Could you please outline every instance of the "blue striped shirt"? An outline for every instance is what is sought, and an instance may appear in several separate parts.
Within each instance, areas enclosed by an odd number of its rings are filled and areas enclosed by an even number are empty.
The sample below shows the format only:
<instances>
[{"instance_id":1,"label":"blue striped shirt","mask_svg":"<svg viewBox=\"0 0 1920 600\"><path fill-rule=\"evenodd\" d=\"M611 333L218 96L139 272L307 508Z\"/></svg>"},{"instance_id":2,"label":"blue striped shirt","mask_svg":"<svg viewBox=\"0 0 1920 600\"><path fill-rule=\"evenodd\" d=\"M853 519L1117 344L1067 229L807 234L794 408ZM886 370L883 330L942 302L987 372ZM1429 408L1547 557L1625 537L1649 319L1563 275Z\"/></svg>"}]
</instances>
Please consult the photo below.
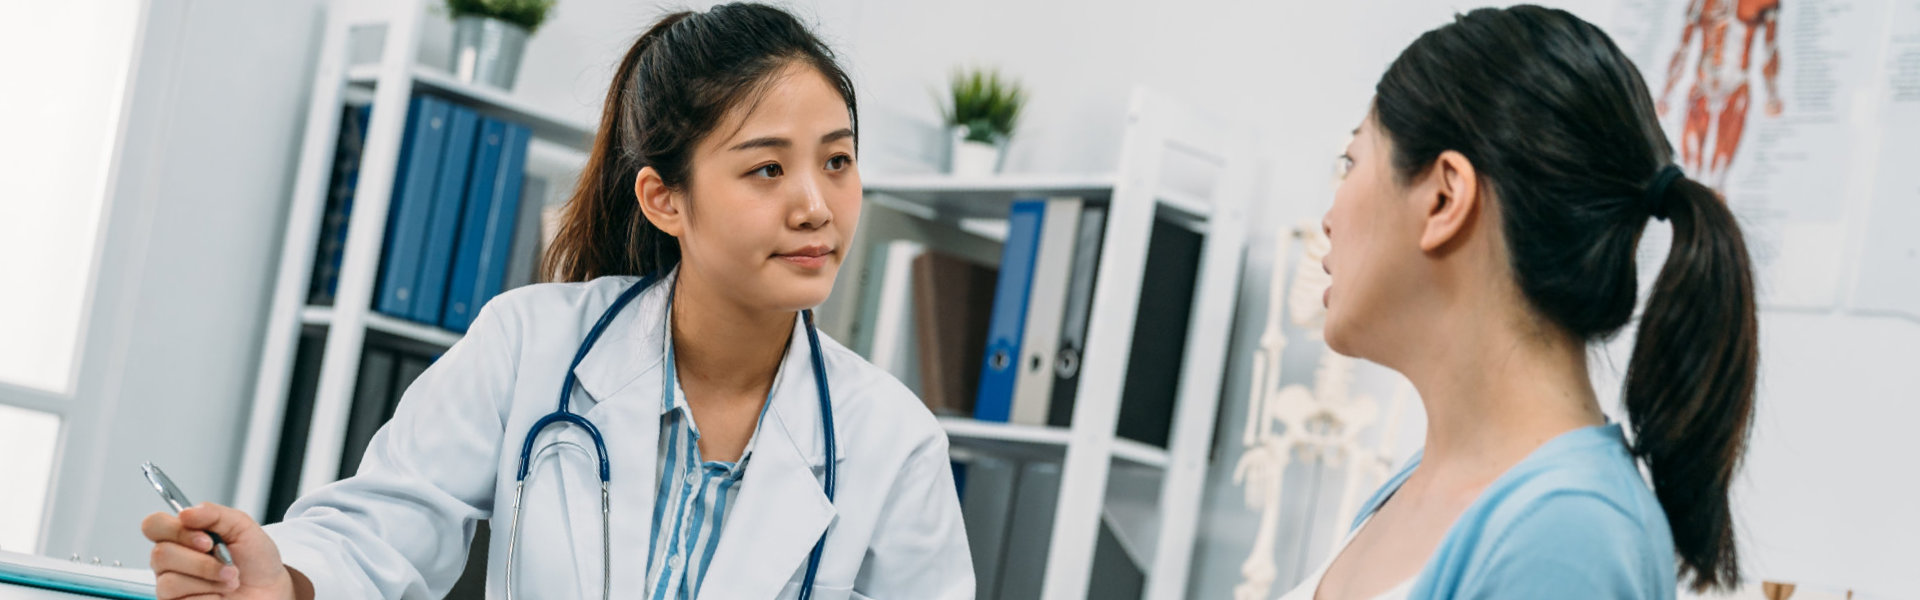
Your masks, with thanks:
<instances>
[{"instance_id":1,"label":"blue striped shirt","mask_svg":"<svg viewBox=\"0 0 1920 600\"><path fill-rule=\"evenodd\" d=\"M700 586L718 546L725 517L734 504L757 437L758 424L738 462L702 461L697 443L701 435L682 391L678 386L670 329L666 341L660 444L658 451L658 486L652 521L647 583L654 600L688 599L698 597ZM759 415L762 422L773 396L771 392Z\"/></svg>"}]
</instances>

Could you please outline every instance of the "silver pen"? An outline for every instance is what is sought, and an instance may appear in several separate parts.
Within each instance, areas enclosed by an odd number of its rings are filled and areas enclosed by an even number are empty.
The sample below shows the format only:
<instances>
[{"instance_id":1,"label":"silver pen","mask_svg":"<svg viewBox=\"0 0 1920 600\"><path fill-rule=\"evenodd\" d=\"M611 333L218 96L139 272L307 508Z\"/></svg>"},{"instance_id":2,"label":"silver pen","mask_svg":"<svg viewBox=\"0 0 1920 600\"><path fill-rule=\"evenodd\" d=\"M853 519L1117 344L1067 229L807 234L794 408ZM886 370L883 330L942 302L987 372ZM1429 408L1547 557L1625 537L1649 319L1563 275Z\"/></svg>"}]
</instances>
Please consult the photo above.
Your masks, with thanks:
<instances>
[{"instance_id":1,"label":"silver pen","mask_svg":"<svg viewBox=\"0 0 1920 600\"><path fill-rule=\"evenodd\" d=\"M143 462L141 466L146 478L175 515L193 504L159 467L151 462ZM211 538L213 545L211 553L225 564L231 565L233 561L225 543L218 534L208 531L207 535Z\"/></svg>"}]
</instances>

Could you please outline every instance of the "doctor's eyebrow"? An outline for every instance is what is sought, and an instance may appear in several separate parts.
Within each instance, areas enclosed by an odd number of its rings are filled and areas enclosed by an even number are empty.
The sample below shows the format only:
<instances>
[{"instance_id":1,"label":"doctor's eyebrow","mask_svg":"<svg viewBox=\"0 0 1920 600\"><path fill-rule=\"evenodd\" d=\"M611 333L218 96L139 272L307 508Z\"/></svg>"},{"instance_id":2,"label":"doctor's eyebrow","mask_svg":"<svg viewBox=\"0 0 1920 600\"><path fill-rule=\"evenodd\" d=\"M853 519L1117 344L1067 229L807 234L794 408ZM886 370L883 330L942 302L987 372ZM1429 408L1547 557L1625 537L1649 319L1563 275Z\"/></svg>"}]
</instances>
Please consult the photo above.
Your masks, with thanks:
<instances>
[{"instance_id":1,"label":"doctor's eyebrow","mask_svg":"<svg viewBox=\"0 0 1920 600\"><path fill-rule=\"evenodd\" d=\"M849 128L842 128L822 136L820 143L824 145L845 139L854 138L854 132Z\"/></svg>"},{"instance_id":2,"label":"doctor's eyebrow","mask_svg":"<svg viewBox=\"0 0 1920 600\"><path fill-rule=\"evenodd\" d=\"M747 140L731 147L728 151L739 151L763 148L788 148L793 145L790 139L782 137L769 136ZM850 128L843 128L823 135L820 140L821 145L853 137L854 133Z\"/></svg>"}]
</instances>

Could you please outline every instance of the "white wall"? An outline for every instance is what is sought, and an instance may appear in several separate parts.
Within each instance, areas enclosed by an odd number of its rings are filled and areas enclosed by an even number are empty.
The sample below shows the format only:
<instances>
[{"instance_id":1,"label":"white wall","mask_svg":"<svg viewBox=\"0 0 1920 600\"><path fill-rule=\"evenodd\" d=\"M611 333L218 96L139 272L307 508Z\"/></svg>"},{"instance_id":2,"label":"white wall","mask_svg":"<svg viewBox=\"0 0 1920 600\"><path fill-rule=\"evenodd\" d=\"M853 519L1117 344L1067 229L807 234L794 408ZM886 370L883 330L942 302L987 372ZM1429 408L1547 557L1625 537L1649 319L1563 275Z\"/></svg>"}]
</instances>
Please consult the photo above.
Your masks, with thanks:
<instances>
[{"instance_id":1,"label":"white wall","mask_svg":"<svg viewBox=\"0 0 1920 600\"><path fill-rule=\"evenodd\" d=\"M108 179L141 6L136 0L95 0L82 3L42 3L24 7L26 13L0 22L0 56L21 58L0 61L0 79L14 88L41 92L0 94L0 131L7 131L9 143L0 147L0 179L9 182L7 193L0 195L0 278L10 289L34 292L0 294L0 457L0 481L7 481L10 493L0 496L0 549L31 551L39 548L64 424L87 407L72 396L97 252Z\"/></svg>"},{"instance_id":2,"label":"white wall","mask_svg":"<svg viewBox=\"0 0 1920 600\"><path fill-rule=\"evenodd\" d=\"M1920 513L1913 510L1920 488L1911 463L1920 454L1911 431L1920 414L1920 324L1899 319L1765 310L1761 316L1761 373L1753 435L1741 478L1733 490L1742 566L1751 575L1838 590L1853 589L1870 599L1912 598L1920 588L1920 575L1912 567L1920 562ZM1630 355L1630 339L1620 339L1606 348L1607 361L1618 368L1598 372L1603 394L1616 394Z\"/></svg>"},{"instance_id":3,"label":"white wall","mask_svg":"<svg viewBox=\"0 0 1920 600\"><path fill-rule=\"evenodd\" d=\"M144 566L148 550L136 527L140 518L163 507L135 468L143 459L161 463L194 500L229 500L239 448L281 231L317 40L319 0L262 3L245 0L151 0L136 53L114 181L105 219L97 285L75 393L88 410L72 416L56 481L44 551L57 557L75 553Z\"/></svg>"},{"instance_id":4,"label":"white wall","mask_svg":"<svg viewBox=\"0 0 1920 600\"><path fill-rule=\"evenodd\" d=\"M25 56L39 52L55 60L11 60L0 64L0 79L42 94L9 94L0 99L0 126L14 143L0 147L0 161L10 185L9 202L0 203L0 257L0 280L41 292L0 297L0 381L61 395L70 391L86 299L115 136L141 5L134 0L97 1L82 3L35 4L24 8L29 12L0 24L0 56ZM48 254L48 260L24 260L36 253Z\"/></svg>"}]
</instances>

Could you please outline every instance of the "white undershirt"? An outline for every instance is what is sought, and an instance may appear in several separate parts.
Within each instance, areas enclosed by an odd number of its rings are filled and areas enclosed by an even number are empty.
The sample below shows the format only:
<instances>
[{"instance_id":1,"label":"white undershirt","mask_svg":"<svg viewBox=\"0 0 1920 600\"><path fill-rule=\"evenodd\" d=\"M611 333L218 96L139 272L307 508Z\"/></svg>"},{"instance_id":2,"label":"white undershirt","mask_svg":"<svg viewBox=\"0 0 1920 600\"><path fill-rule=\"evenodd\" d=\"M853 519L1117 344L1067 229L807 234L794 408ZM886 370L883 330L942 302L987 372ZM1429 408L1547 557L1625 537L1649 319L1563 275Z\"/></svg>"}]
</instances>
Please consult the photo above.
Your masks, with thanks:
<instances>
[{"instance_id":1,"label":"white undershirt","mask_svg":"<svg viewBox=\"0 0 1920 600\"><path fill-rule=\"evenodd\" d=\"M1313 600L1327 570L1371 519L1370 514L1359 528L1355 529L1325 563L1297 587L1280 598L1280 600ZM1373 598L1375 600L1408 600L1413 578L1409 578Z\"/></svg>"}]
</instances>

